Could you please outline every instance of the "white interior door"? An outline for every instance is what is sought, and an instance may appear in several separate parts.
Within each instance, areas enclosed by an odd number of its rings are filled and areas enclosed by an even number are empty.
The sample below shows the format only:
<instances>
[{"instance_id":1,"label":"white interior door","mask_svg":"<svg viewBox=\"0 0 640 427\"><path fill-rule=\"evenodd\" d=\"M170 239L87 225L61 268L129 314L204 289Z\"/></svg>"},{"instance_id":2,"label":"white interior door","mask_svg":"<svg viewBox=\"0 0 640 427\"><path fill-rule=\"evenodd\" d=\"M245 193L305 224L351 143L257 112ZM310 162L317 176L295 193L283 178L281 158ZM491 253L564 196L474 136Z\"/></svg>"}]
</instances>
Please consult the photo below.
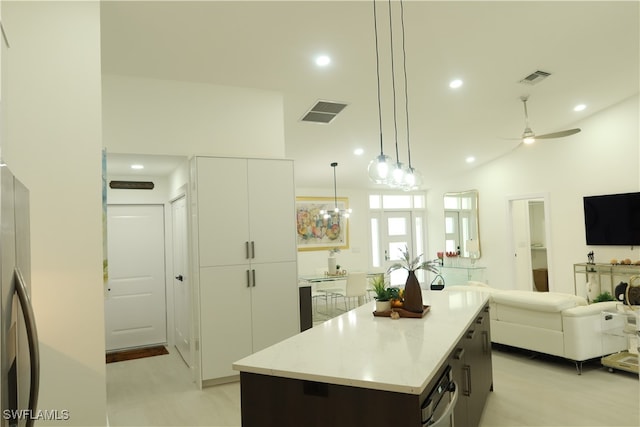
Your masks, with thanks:
<instances>
[{"instance_id":1,"label":"white interior door","mask_svg":"<svg viewBox=\"0 0 640 427\"><path fill-rule=\"evenodd\" d=\"M191 283L188 271L187 221L186 208L186 197L183 196L172 203L172 230L173 252L173 279L174 311L174 336L175 346L185 362L188 366L192 367L192 326L191 317L192 313L191 306Z\"/></svg>"},{"instance_id":2,"label":"white interior door","mask_svg":"<svg viewBox=\"0 0 640 427\"><path fill-rule=\"evenodd\" d=\"M162 205L108 205L107 214L109 277L105 302L105 316L106 350L112 350L166 343L166 310L164 248L164 213Z\"/></svg>"},{"instance_id":3,"label":"white interior door","mask_svg":"<svg viewBox=\"0 0 640 427\"><path fill-rule=\"evenodd\" d=\"M533 290L533 276L531 260L531 247L528 200L511 200L510 205L511 219L512 225L514 256L514 267L515 277L514 288L524 290Z\"/></svg>"}]
</instances>

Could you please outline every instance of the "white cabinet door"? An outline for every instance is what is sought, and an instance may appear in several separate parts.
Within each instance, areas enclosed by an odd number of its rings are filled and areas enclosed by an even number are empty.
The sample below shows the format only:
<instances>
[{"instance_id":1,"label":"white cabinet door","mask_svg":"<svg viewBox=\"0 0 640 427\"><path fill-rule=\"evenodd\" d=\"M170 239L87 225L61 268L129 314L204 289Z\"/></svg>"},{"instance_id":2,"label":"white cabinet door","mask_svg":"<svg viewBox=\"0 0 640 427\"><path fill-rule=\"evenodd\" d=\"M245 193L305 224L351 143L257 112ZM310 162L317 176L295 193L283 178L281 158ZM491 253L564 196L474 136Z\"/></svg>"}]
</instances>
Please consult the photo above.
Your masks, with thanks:
<instances>
[{"instance_id":1,"label":"white cabinet door","mask_svg":"<svg viewBox=\"0 0 640 427\"><path fill-rule=\"evenodd\" d=\"M246 159L239 159L204 157L197 157L197 218L199 266L236 265L248 262L246 250L246 246L249 241L249 211L247 189L247 164Z\"/></svg>"},{"instance_id":2,"label":"white cabinet door","mask_svg":"<svg viewBox=\"0 0 640 427\"><path fill-rule=\"evenodd\" d=\"M246 280L248 267L244 266L205 267L200 270L200 282L201 355L202 379L222 378L238 374L232 368L232 363L252 353L251 292Z\"/></svg>"},{"instance_id":3,"label":"white cabinet door","mask_svg":"<svg viewBox=\"0 0 640 427\"><path fill-rule=\"evenodd\" d=\"M297 259L295 223L295 194L293 170L293 162L288 160L273 160L249 159L248 163L249 185L249 205L250 213L249 220L250 240L254 242L255 252L251 263L261 263L279 261L293 261Z\"/></svg>"},{"instance_id":4,"label":"white cabinet door","mask_svg":"<svg viewBox=\"0 0 640 427\"><path fill-rule=\"evenodd\" d=\"M299 311L297 281L297 269L296 262L285 262L254 265L255 273L255 285L251 288L252 309L253 353L299 333Z\"/></svg>"}]
</instances>

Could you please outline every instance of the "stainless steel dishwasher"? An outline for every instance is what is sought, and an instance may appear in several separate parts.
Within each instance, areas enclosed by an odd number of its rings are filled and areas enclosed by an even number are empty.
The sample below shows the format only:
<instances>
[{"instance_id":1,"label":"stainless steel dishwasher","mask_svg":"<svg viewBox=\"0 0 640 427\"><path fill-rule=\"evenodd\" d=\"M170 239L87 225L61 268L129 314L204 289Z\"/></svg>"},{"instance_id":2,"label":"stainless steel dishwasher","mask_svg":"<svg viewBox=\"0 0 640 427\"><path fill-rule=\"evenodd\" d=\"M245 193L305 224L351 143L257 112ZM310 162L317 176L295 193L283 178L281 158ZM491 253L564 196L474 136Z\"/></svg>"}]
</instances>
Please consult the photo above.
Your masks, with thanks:
<instances>
[{"instance_id":1,"label":"stainless steel dishwasher","mask_svg":"<svg viewBox=\"0 0 640 427\"><path fill-rule=\"evenodd\" d=\"M422 426L447 427L454 427L453 416L453 412L458 399L458 386L452 378L451 367L447 366L421 407L422 417Z\"/></svg>"}]
</instances>

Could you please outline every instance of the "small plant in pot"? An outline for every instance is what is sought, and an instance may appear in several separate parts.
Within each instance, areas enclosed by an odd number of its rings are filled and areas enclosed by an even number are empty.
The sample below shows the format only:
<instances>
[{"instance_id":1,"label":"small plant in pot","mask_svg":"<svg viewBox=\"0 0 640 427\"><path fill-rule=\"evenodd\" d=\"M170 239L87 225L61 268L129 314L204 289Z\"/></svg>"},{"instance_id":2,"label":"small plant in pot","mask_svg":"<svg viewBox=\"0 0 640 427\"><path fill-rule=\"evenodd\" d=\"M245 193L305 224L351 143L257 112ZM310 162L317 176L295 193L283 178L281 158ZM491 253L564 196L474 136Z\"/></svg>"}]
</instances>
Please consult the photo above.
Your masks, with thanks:
<instances>
[{"instance_id":1,"label":"small plant in pot","mask_svg":"<svg viewBox=\"0 0 640 427\"><path fill-rule=\"evenodd\" d=\"M596 297L592 302L594 303L606 301L615 301L615 298L607 291L606 291L596 296Z\"/></svg>"},{"instance_id":2,"label":"small plant in pot","mask_svg":"<svg viewBox=\"0 0 640 427\"><path fill-rule=\"evenodd\" d=\"M382 312L387 311L391 309L391 296L390 289L387 288L387 283L384 274L379 274L370 279L372 288L375 294L376 306L376 312Z\"/></svg>"},{"instance_id":3,"label":"small plant in pot","mask_svg":"<svg viewBox=\"0 0 640 427\"><path fill-rule=\"evenodd\" d=\"M408 275L404 291L404 301L403 308L409 311L419 313L423 311L422 293L419 282L414 272L421 269L433 272L438 273L439 260L431 260L421 262L422 254L412 259L407 246L404 250L400 249L401 255L401 262L391 265L387 272L390 273L401 268L407 270Z\"/></svg>"}]
</instances>

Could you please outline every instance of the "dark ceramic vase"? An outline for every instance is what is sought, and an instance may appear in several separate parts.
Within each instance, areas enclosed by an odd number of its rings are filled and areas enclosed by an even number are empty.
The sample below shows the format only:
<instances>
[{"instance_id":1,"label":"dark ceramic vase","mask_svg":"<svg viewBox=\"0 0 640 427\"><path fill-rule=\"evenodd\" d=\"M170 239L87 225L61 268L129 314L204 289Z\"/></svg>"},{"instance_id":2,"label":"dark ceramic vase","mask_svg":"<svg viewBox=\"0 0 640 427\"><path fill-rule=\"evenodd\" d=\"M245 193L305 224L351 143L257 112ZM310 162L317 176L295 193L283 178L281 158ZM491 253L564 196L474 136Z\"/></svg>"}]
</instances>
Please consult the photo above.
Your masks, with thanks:
<instances>
[{"instance_id":1,"label":"dark ceramic vase","mask_svg":"<svg viewBox=\"0 0 640 427\"><path fill-rule=\"evenodd\" d=\"M405 285L404 296L404 302L403 307L405 310L417 313L422 313L423 309L422 294L419 282L416 276L414 271L410 271Z\"/></svg>"}]
</instances>

